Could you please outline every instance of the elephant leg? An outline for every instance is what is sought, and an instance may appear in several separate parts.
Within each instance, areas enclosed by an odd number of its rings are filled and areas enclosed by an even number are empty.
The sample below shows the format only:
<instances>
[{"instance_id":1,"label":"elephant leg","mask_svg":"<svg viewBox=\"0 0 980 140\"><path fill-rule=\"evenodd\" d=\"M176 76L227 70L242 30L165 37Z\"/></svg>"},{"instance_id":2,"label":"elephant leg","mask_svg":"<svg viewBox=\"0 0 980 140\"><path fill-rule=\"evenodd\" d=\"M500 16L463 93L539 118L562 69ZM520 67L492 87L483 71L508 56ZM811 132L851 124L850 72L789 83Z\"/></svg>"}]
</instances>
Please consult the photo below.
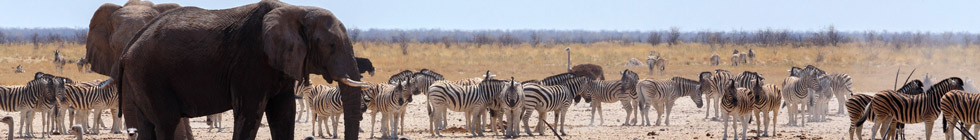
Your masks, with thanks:
<instances>
[{"instance_id":1,"label":"elephant leg","mask_svg":"<svg viewBox=\"0 0 980 140\"><path fill-rule=\"evenodd\" d=\"M189 125L189 118L181 118L178 123L175 129L176 129L174 135L174 139L181 140L193 140L193 135L192 130Z\"/></svg>"},{"instance_id":2,"label":"elephant leg","mask_svg":"<svg viewBox=\"0 0 980 140\"><path fill-rule=\"evenodd\" d=\"M265 110L271 133L273 139L285 139L283 140L293 139L294 135L295 121L294 123L293 119L296 115L296 107L294 97L291 90L285 90L272 98L267 105Z\"/></svg>"}]
</instances>

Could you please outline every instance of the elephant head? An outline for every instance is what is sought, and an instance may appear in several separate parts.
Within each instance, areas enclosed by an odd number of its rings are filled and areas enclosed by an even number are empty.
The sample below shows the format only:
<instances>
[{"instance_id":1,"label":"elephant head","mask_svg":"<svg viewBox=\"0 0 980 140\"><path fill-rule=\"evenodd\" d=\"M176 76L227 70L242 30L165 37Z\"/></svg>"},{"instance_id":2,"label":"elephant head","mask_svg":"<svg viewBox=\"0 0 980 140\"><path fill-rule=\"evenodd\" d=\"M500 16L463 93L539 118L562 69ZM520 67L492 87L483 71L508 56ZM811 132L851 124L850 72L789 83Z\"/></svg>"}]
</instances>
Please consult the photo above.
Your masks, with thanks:
<instances>
[{"instance_id":1,"label":"elephant head","mask_svg":"<svg viewBox=\"0 0 980 140\"><path fill-rule=\"evenodd\" d=\"M321 8L296 6L284 6L272 10L264 16L262 35L264 51L268 59L269 65L283 72L290 77L296 79L306 79L310 73L322 75L327 82L338 81L350 86L362 87L371 86L367 83L356 81L361 78L358 71L357 64L354 58L352 44L349 38L344 25L329 11Z\"/></svg>"},{"instance_id":2,"label":"elephant head","mask_svg":"<svg viewBox=\"0 0 980 140\"><path fill-rule=\"evenodd\" d=\"M112 70L112 66L117 62L124 51L128 49L128 45L141 28L157 16L168 10L179 8L180 5L171 3L157 4L147 1L132 0L121 6L110 3L103 4L96 11L90 21L86 44L86 48L87 52L85 57L92 66L91 68L94 72L105 75L109 75Z\"/></svg>"}]
</instances>

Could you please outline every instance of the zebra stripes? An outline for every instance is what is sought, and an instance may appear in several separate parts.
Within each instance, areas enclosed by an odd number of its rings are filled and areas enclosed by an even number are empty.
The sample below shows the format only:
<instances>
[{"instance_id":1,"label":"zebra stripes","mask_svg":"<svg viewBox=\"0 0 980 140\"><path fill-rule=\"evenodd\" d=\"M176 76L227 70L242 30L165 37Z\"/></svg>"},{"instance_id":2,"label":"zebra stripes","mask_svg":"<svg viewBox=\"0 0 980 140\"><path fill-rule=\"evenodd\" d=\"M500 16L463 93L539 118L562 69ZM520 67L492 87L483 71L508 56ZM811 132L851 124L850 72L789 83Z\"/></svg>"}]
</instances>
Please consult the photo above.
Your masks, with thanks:
<instances>
[{"instance_id":1,"label":"zebra stripes","mask_svg":"<svg viewBox=\"0 0 980 140\"><path fill-rule=\"evenodd\" d=\"M315 116L311 118L314 120L313 127L314 131L310 131L312 136L316 136L315 131L319 130L319 136L324 138L322 127L331 119L333 119L333 129L332 133L328 128L327 134L337 138L338 133L337 129L339 118L343 113L343 107L341 99L340 90L337 88L324 85L311 85L304 90L304 99L310 104L308 104L311 111ZM365 91L365 96L369 95L369 92ZM317 129L318 123L321 128L322 129ZM370 104L368 101L364 104ZM327 119L320 119L325 118Z\"/></svg>"},{"instance_id":2,"label":"zebra stripes","mask_svg":"<svg viewBox=\"0 0 980 140\"><path fill-rule=\"evenodd\" d=\"M940 109L944 117L943 121L944 123L942 129L946 134L946 139L953 139L954 133L953 129L949 128L948 125L956 126L957 122L961 122L965 125L960 129L965 129L962 131L968 131L969 128L975 124L980 124L980 94L976 93L971 93L960 90L953 90L946 93L940 100ZM963 137L967 137L968 133L963 133Z\"/></svg>"},{"instance_id":3,"label":"zebra stripes","mask_svg":"<svg viewBox=\"0 0 980 140\"><path fill-rule=\"evenodd\" d=\"M482 115L487 108L492 104L491 99L494 94L498 94L503 89L504 81L491 79L485 79L477 85L463 85L452 82L438 81L429 87L427 98L432 111L430 114L430 129L433 136L442 136L434 127L443 125L446 109L458 112L464 112L467 124L466 127L473 136L483 136L483 127Z\"/></svg>"},{"instance_id":4,"label":"zebra stripes","mask_svg":"<svg viewBox=\"0 0 980 140\"><path fill-rule=\"evenodd\" d=\"M409 86L407 81L403 81L397 84L391 84L383 83L377 84L368 90L370 93L365 93L370 102L366 103L368 108L371 112L372 117L371 122L372 122L371 137L373 137L374 131L373 127L376 114L380 113L382 114L381 121L381 128L382 138L398 138L398 133L399 125L404 123L399 121L403 117L399 115L405 111L404 106L411 102L411 94L407 90Z\"/></svg>"},{"instance_id":5,"label":"zebra stripes","mask_svg":"<svg viewBox=\"0 0 980 140\"><path fill-rule=\"evenodd\" d=\"M791 68L790 72L791 76L784 79L782 85L782 91L784 102L788 108L789 120L789 125L796 125L797 117L799 114L802 127L806 125L805 117L806 109L809 108L807 102L809 98L809 92L810 92L819 86L817 81L820 71L814 67L808 66L808 69L800 69L796 67Z\"/></svg>"},{"instance_id":6,"label":"zebra stripes","mask_svg":"<svg viewBox=\"0 0 980 140\"><path fill-rule=\"evenodd\" d=\"M77 112L75 116L79 123L82 123L83 128L91 128L88 121L89 113L92 112L96 113L94 117L97 124L101 124L101 112L106 109L110 109L114 116L116 116L118 112L118 95L116 92L115 86L97 87L93 87L82 84L69 84L65 86L65 94L66 100L65 104L73 108ZM113 117L113 121L112 132L120 132L121 124L119 118ZM90 132L85 133L95 134L99 133L98 129L86 129Z\"/></svg>"},{"instance_id":7,"label":"zebra stripes","mask_svg":"<svg viewBox=\"0 0 980 140\"><path fill-rule=\"evenodd\" d=\"M396 84L402 81L406 81L413 76L414 73L410 70L405 70L391 76L388 81L387 83L392 84Z\"/></svg>"},{"instance_id":8,"label":"zebra stripes","mask_svg":"<svg viewBox=\"0 0 980 140\"><path fill-rule=\"evenodd\" d=\"M706 112L705 119L707 119L710 115L710 111L713 106L714 110L715 116L712 118L716 120L719 114L720 101L721 95L723 95L726 87L730 84L731 80L733 80L735 76L728 71L720 69L716 69L714 74L710 76L711 80L709 84L701 86L708 86L711 90L711 92L703 92L707 101L708 105L705 112Z\"/></svg>"},{"instance_id":9,"label":"zebra stripes","mask_svg":"<svg viewBox=\"0 0 980 140\"><path fill-rule=\"evenodd\" d=\"M866 107L864 115L858 120L857 125L861 125L868 117L869 112L874 112L876 118L872 121L876 122L872 128L872 132L877 131L875 128L882 124L890 124L896 122L906 124L911 124L925 122L927 138L931 136L934 121L938 118L940 111L940 100L945 93L951 90L963 90L963 81L957 77L953 77L941 81L932 87L923 94L913 95L909 95L889 90L878 92L873 98L871 103ZM887 133L893 129L890 125L885 132L884 138L886 139L895 133ZM873 139L876 133L872 133Z\"/></svg>"},{"instance_id":10,"label":"zebra stripes","mask_svg":"<svg viewBox=\"0 0 980 140\"><path fill-rule=\"evenodd\" d=\"M631 95L625 91L624 83L621 81L590 81L590 82L585 91L584 90L587 103L591 101L592 113L590 121L590 126L594 124L595 116L595 112L599 111L600 125L604 125L604 118L601 105L603 103L614 103L620 100L623 104L623 108L627 111L627 114L631 114L633 110L631 103L635 96Z\"/></svg>"},{"instance_id":11,"label":"zebra stripes","mask_svg":"<svg viewBox=\"0 0 980 140\"><path fill-rule=\"evenodd\" d=\"M524 125L525 132L529 135L533 136L532 131L530 131L528 121L532 111L538 111L538 122L536 131L540 135L544 135L546 114L548 112L555 112L555 119L554 124L556 124L555 129L557 129L561 135L566 135L564 130L565 126L564 119L568 110L568 107L575 103L583 95L581 88L584 88L592 79L583 76L577 77L569 73L565 73L544 78L541 83L531 82L524 83L525 105L527 109L522 117ZM547 83L552 85L542 84Z\"/></svg>"},{"instance_id":12,"label":"zebra stripes","mask_svg":"<svg viewBox=\"0 0 980 140\"><path fill-rule=\"evenodd\" d=\"M751 117L750 113L754 110L753 92L749 89L741 88L736 88L735 81L731 80L731 84L727 86L726 90L722 96L721 101L721 107L725 111L726 115L723 119L724 130L723 131L723 139L727 138L729 122L730 118L727 116L731 116L733 129L736 136L732 137L737 139L738 133L736 123L741 122L742 128L743 128L742 135L742 139L746 139L746 133L748 125L748 121Z\"/></svg>"},{"instance_id":13,"label":"zebra stripes","mask_svg":"<svg viewBox=\"0 0 980 140\"><path fill-rule=\"evenodd\" d=\"M8 112L21 112L21 136L30 138L34 138L32 123L36 112L45 112L59 109L59 104L56 102L60 99L63 99L63 84L65 84L65 79L49 77L44 77L42 73L39 72L35 74L35 79L29 81L26 85L14 86L0 86L0 110ZM49 119L45 118L42 123L47 124Z\"/></svg>"},{"instance_id":14,"label":"zebra stripes","mask_svg":"<svg viewBox=\"0 0 980 140\"><path fill-rule=\"evenodd\" d=\"M830 87L836 98L838 102L838 110L837 114L844 114L845 108L845 101L853 94L852 87L852 80L850 76L846 74L840 73L834 73L829 75L828 75L831 81Z\"/></svg>"},{"instance_id":15,"label":"zebra stripes","mask_svg":"<svg viewBox=\"0 0 980 140\"><path fill-rule=\"evenodd\" d=\"M782 97L781 88L775 85L771 84L763 84L762 80L755 80L755 85L752 91L754 95L754 103L753 105L754 109L753 113L756 119L757 120L762 122L757 123L757 130L764 130L764 133L757 133L757 137L762 136L769 136L769 123L772 123L773 130L772 133L779 132L775 130L780 107L782 101ZM764 123L765 129L760 128Z\"/></svg>"},{"instance_id":16,"label":"zebra stripes","mask_svg":"<svg viewBox=\"0 0 980 140\"><path fill-rule=\"evenodd\" d=\"M670 114L675 101L682 96L689 96L699 109L703 104L702 93L710 90L710 86L700 86L709 84L710 72L704 72L700 74L699 81L696 81L679 77L675 77L668 80L654 80L646 79L639 82L636 86L637 92L643 96L646 103L651 103L657 112L657 116L656 125L660 126L661 116L666 116L665 122L666 126L670 124ZM649 120L648 114L648 110L641 110L645 120Z\"/></svg>"},{"instance_id":17,"label":"zebra stripes","mask_svg":"<svg viewBox=\"0 0 980 140\"><path fill-rule=\"evenodd\" d=\"M851 125L849 129L849 136L852 140L855 133L860 138L862 131L863 126L856 123L861 118L866 106L872 102L873 95L863 94L855 94L848 98L846 102L847 111L850 119ZM910 81L912 82L907 83L900 88L897 92L913 95L919 94L923 93L923 82L916 80ZM875 116L873 112L868 112L872 114L867 114L868 119L874 120ZM897 126L897 128L902 129L904 124L901 125L897 124L892 124Z\"/></svg>"}]
</instances>

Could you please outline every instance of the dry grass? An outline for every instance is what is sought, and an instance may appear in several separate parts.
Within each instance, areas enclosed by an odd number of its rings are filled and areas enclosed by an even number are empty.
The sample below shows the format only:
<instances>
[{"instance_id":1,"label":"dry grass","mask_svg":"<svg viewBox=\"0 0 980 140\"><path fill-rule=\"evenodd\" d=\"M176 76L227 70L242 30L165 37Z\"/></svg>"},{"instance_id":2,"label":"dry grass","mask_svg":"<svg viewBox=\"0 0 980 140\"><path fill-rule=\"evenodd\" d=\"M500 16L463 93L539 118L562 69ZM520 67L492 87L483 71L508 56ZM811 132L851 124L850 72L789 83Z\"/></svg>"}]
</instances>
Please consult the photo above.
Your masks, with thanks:
<instances>
[{"instance_id":1,"label":"dry grass","mask_svg":"<svg viewBox=\"0 0 980 140\"><path fill-rule=\"evenodd\" d=\"M478 48L471 44L461 44L446 48L441 44L428 44L414 43L410 44L408 55L402 55L396 44L388 44L367 42L355 44L355 55L370 58L374 62L378 75L366 77L367 81L375 82L387 80L388 76L405 69L418 70L427 67L443 74L449 79L458 79L481 76L487 69L501 77L513 76L519 80L538 79L566 71L566 60L565 46L572 49L572 65L588 63L596 64L604 67L607 77L614 79L618 78L618 72L627 69L635 71L642 77L658 79L676 76L695 78L696 73L718 69L725 69L735 72L746 71L759 71L772 83L778 82L788 74L784 71L792 66L816 65L830 72L846 73L854 77L856 91L874 91L890 88L894 77L895 69L901 67L905 74L913 68L919 68L913 78L919 78L921 74L928 73L936 74L940 77L956 76L967 77L976 77L980 68L980 48L975 47L917 48L893 49L889 47L866 47L862 44L847 44L840 47L813 47L793 48L789 46L771 47L751 47L758 52L757 64L735 67L729 66L730 52L734 49L747 52L748 46L712 47L700 44L684 44L677 46L669 46L663 45L652 47L648 44L640 43L625 45L618 43L607 43L531 46L527 44L501 47L484 45ZM61 47L53 42L35 51L32 44L0 44L0 85L16 85L25 83L38 71L57 74L51 61L54 50L60 50L70 59L77 59L83 56L85 48L80 44L68 44ZM663 75L657 74L650 75L645 67L627 67L623 65L630 58L644 59L650 51L656 51L668 59L667 73ZM106 77L93 73L80 73L73 64L67 64L63 75L78 80L106 79ZM720 66L709 66L708 57L713 54L722 55L722 62ZM24 65L25 73L12 73L17 65ZM818 55L823 55L823 61L817 62ZM318 83L325 83L320 79L316 79Z\"/></svg>"}]
</instances>

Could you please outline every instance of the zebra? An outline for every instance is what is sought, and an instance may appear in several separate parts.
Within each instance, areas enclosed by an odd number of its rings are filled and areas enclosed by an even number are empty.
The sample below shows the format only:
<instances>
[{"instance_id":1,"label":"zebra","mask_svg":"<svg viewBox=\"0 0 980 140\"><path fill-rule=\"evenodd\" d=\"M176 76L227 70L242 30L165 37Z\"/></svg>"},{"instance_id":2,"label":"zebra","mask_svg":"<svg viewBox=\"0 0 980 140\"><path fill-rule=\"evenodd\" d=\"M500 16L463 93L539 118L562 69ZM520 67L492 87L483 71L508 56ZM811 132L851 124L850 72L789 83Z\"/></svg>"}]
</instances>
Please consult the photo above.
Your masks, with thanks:
<instances>
[{"instance_id":1,"label":"zebra","mask_svg":"<svg viewBox=\"0 0 980 140\"><path fill-rule=\"evenodd\" d=\"M710 64L711 66L715 66L719 65L720 60L720 56L717 54L712 54L709 59L710 60Z\"/></svg>"},{"instance_id":2,"label":"zebra","mask_svg":"<svg viewBox=\"0 0 980 140\"><path fill-rule=\"evenodd\" d=\"M665 124L669 126L670 114L675 101L682 96L688 96L700 109L703 105L702 93L711 91L711 86L701 86L704 85L710 85L711 72L702 72L699 76L699 80L697 81L679 77L675 77L668 80L657 80L645 79L636 84L636 91L645 98L646 103L652 103L657 113L656 125L659 126L661 121L661 116L666 116ZM648 114L648 110L644 109L642 114L643 114L645 120L649 120Z\"/></svg>"},{"instance_id":3,"label":"zebra","mask_svg":"<svg viewBox=\"0 0 980 140\"><path fill-rule=\"evenodd\" d=\"M77 67L80 73L81 72L85 72L89 69L85 69L87 65L88 67L89 65L89 63L87 59L83 57L81 58L79 58L78 62L76 62Z\"/></svg>"},{"instance_id":4,"label":"zebra","mask_svg":"<svg viewBox=\"0 0 980 140\"><path fill-rule=\"evenodd\" d=\"M962 138L965 139L971 134L968 133L968 129L975 124L980 124L980 115L978 115L978 104L980 104L980 94L959 90L953 90L946 93L940 100L940 109L944 117L942 127L943 130L946 134L946 139L953 139L954 133L953 128L950 128L946 125L953 125L955 128L958 121L964 124L961 128ZM969 136L971 139L975 139L975 136ZM975 129L974 134L977 133Z\"/></svg>"},{"instance_id":5,"label":"zebra","mask_svg":"<svg viewBox=\"0 0 980 140\"><path fill-rule=\"evenodd\" d=\"M963 90L963 81L957 77L952 77L941 81L928 89L924 94L910 95L889 90L881 91L874 95L870 104L865 107L865 111L862 116L855 125L861 126L867 119L871 111L875 116L872 132L877 131L876 128L885 123L889 124L896 123L911 124L924 122L926 129L926 138L931 137L934 121L939 117L940 109L940 100L945 93L954 90ZM886 126L883 140L895 135L888 132L895 129L890 126ZM872 133L873 140L876 133Z\"/></svg>"},{"instance_id":6,"label":"zebra","mask_svg":"<svg viewBox=\"0 0 980 140\"><path fill-rule=\"evenodd\" d=\"M754 95L754 103L753 105L754 109L753 113L757 121L763 121L757 123L757 130L764 130L764 134L762 133L757 133L757 137L764 136L768 137L770 132L768 128L771 121L773 129L773 135L776 131L776 118L778 118L779 111L782 98L781 88L775 85L771 84L763 84L763 80L759 79L760 80L754 80L754 85L752 91ZM765 129L759 128L765 123Z\"/></svg>"},{"instance_id":7,"label":"zebra","mask_svg":"<svg viewBox=\"0 0 980 140\"><path fill-rule=\"evenodd\" d=\"M579 102L579 99L584 96L582 91L593 79L583 76L577 77L570 73L563 73L545 78L540 82L523 82L524 89L526 111L522 117L525 131L529 136L533 136L532 132L529 127L528 121L532 111L538 111L538 122L536 131L541 135L544 135L546 114L548 112L555 112L555 127L561 135L566 135L564 130L565 126L564 119L570 106Z\"/></svg>"},{"instance_id":8,"label":"zebra","mask_svg":"<svg viewBox=\"0 0 980 140\"><path fill-rule=\"evenodd\" d=\"M731 124L735 135L733 138L738 139L738 133L736 123L741 123L743 129L742 134L742 139L746 139L746 133L748 126L748 120L751 119L751 114L754 109L754 97L753 93L750 89L742 88L736 88L734 80L730 80L730 83L727 87L723 93L721 101L721 107L725 110L726 115L723 119L724 130L723 131L723 139L727 139L728 129L729 116L733 119Z\"/></svg>"},{"instance_id":9,"label":"zebra","mask_svg":"<svg viewBox=\"0 0 980 140\"><path fill-rule=\"evenodd\" d=\"M653 74L655 69L660 71L660 72L662 75L665 71L665 67L667 63L665 59L661 56L654 56L652 55L647 57L646 63L647 63L650 74Z\"/></svg>"},{"instance_id":10,"label":"zebra","mask_svg":"<svg viewBox=\"0 0 980 140\"><path fill-rule=\"evenodd\" d=\"M738 56L740 62L738 63L743 64L748 64L747 59L748 57L746 53L742 52L738 53L739 58Z\"/></svg>"},{"instance_id":11,"label":"zebra","mask_svg":"<svg viewBox=\"0 0 980 140\"><path fill-rule=\"evenodd\" d=\"M309 120L313 115L309 110L309 106L306 105L308 102L305 101L303 97L305 95L302 95L308 91L303 91L310 89L306 87L308 87L312 84L310 80L306 80L302 81L297 81L294 86L294 91L296 102L300 107L299 107L297 112L296 113L296 121L297 123L302 122L303 115L305 112L308 116L305 121L309 121ZM220 115L213 116L209 115L209 117L220 117ZM220 128L219 131L220 133Z\"/></svg>"},{"instance_id":12,"label":"zebra","mask_svg":"<svg viewBox=\"0 0 980 140\"><path fill-rule=\"evenodd\" d=\"M67 62L67 61L64 57L60 52L60 50L55 50L54 53L54 57L53 61L55 68L55 69L59 71L59 73L63 73L63 70L64 66Z\"/></svg>"},{"instance_id":13,"label":"zebra","mask_svg":"<svg viewBox=\"0 0 980 140\"><path fill-rule=\"evenodd\" d=\"M623 109L627 111L627 114L632 114L634 110L632 102L638 98L635 92L632 93L627 91L630 86L627 85L632 82L634 87L637 82L629 81L629 78L622 78L621 80L615 81L591 81L587 87L583 92L585 92L586 102L591 102L592 112L589 126L593 126L595 118L596 111L599 111L600 125L604 125L604 118L601 105L603 103L613 103L620 101L623 105ZM629 122L629 115L627 115L625 122Z\"/></svg>"},{"instance_id":14,"label":"zebra","mask_svg":"<svg viewBox=\"0 0 980 140\"><path fill-rule=\"evenodd\" d=\"M116 116L118 112L118 95L115 86L97 87L93 87L85 85L67 84L65 87L65 96L66 100L65 103L76 111L75 117L82 126L88 130L86 133L93 134L99 134L99 129L90 129L88 119L90 111L95 113L94 119L97 124L101 124L101 112L106 109L110 109L114 116ZM114 134L120 132L121 124L119 118L113 116L113 125L111 128Z\"/></svg>"},{"instance_id":15,"label":"zebra","mask_svg":"<svg viewBox=\"0 0 980 140\"><path fill-rule=\"evenodd\" d=\"M811 114L807 120L814 122L822 122L826 121L826 116L828 112L828 104L834 93L831 87L832 80L827 76L822 76L817 79L818 86L813 91L810 95L808 101L808 113Z\"/></svg>"},{"instance_id":16,"label":"zebra","mask_svg":"<svg viewBox=\"0 0 980 140\"><path fill-rule=\"evenodd\" d=\"M747 59L748 63L750 63L755 64L754 60L756 56L755 51L753 49L749 48L747 55Z\"/></svg>"},{"instance_id":17,"label":"zebra","mask_svg":"<svg viewBox=\"0 0 980 140\"><path fill-rule=\"evenodd\" d=\"M705 112L706 112L705 119L707 119L710 115L710 111L713 106L714 108L714 112L715 116L711 119L716 120L719 114L720 100L722 93L729 83L729 80L733 80L735 76L731 73L729 71L720 69L716 69L714 74L711 75L710 84L706 85L712 89L711 92L704 92L701 94L705 94L705 98L707 101L708 105Z\"/></svg>"},{"instance_id":18,"label":"zebra","mask_svg":"<svg viewBox=\"0 0 980 140\"><path fill-rule=\"evenodd\" d=\"M388 83L392 84L396 84L402 81L406 81L413 76L414 73L410 70L405 70L391 76L388 81Z\"/></svg>"},{"instance_id":19,"label":"zebra","mask_svg":"<svg viewBox=\"0 0 980 140\"><path fill-rule=\"evenodd\" d=\"M505 85L504 89L494 98L494 101L497 106L498 110L503 112L507 122L504 132L505 137L511 138L515 138L519 136L519 129L521 118L526 108L525 104L525 99L524 88L523 84L515 81L512 76L509 83ZM491 126L496 126L494 121ZM496 130L493 131L496 133Z\"/></svg>"},{"instance_id":20,"label":"zebra","mask_svg":"<svg viewBox=\"0 0 980 140\"><path fill-rule=\"evenodd\" d=\"M845 101L850 97L848 96L853 95L852 84L852 80L850 76L846 74L842 73L835 73L828 75L831 81L830 86L834 96L836 97L838 104L838 110L837 115L843 115L845 111Z\"/></svg>"},{"instance_id":21,"label":"zebra","mask_svg":"<svg viewBox=\"0 0 980 140\"><path fill-rule=\"evenodd\" d=\"M319 130L319 136L324 138L322 128L328 120L332 119L334 120L333 125L334 128L333 133L328 129L327 133L337 139L337 130L338 118L343 114L343 106L340 100L340 92L337 88L324 85L307 85L303 91L303 99L309 102L310 111L314 115L313 120L313 131L311 133L312 136L317 136L315 132ZM366 96L371 93L368 91L364 91ZM321 129L317 129L318 123L319 123Z\"/></svg>"},{"instance_id":22,"label":"zebra","mask_svg":"<svg viewBox=\"0 0 980 140\"><path fill-rule=\"evenodd\" d=\"M866 106L872 102L873 95L865 94L856 94L850 96L845 103L851 124L849 130L848 129L850 139L853 139L855 133L860 138L862 132L863 126L856 124L861 117L864 111ZM907 83L897 90L897 92L911 95L915 95L920 94L924 92L923 87L923 82L918 80L914 80ZM875 116L873 112L869 112L868 118L874 120ZM898 129L902 129L905 125L893 124L891 125L896 125Z\"/></svg>"},{"instance_id":23,"label":"zebra","mask_svg":"<svg viewBox=\"0 0 980 140\"><path fill-rule=\"evenodd\" d=\"M34 138L32 123L34 119L35 112L50 108L59 108L58 100L63 99L63 90L64 80L60 80L56 78L39 77L40 72L35 75L36 78L30 81L26 85L10 86L0 86L0 110L7 112L21 112L21 125L19 133L23 137ZM44 119L45 123L48 119Z\"/></svg>"},{"instance_id":24,"label":"zebra","mask_svg":"<svg viewBox=\"0 0 980 140\"><path fill-rule=\"evenodd\" d=\"M402 124L405 122L399 122L401 112L405 112L405 106L412 101L412 94L407 92L408 87L410 87L408 81L402 81L397 84L380 83L375 85L369 89L369 93L365 93L370 102L366 103L368 108L371 112L372 117L371 122L372 122L371 137L374 138L374 129L373 129L375 117L377 113L381 113L381 131L383 139L390 138L398 139L398 124ZM337 97L339 98L339 93Z\"/></svg>"},{"instance_id":25,"label":"zebra","mask_svg":"<svg viewBox=\"0 0 980 140\"><path fill-rule=\"evenodd\" d=\"M463 85L452 82L442 81L438 81L428 88L427 92L427 96L430 112L430 128L432 136L442 136L436 129L437 126L443 126L445 118L446 109L458 112L464 112L466 117L466 127L472 136L483 136L483 125L482 116L491 103L491 98L494 94L498 94L503 89L504 81L492 79L492 75L488 72L485 79L477 85Z\"/></svg>"},{"instance_id":26,"label":"zebra","mask_svg":"<svg viewBox=\"0 0 980 140\"><path fill-rule=\"evenodd\" d=\"M788 106L789 121L789 125L796 125L797 115L804 116L801 119L801 126L805 126L805 111L808 107L806 102L808 101L810 92L819 86L817 80L819 71L813 70L804 70L794 67L790 70L791 76L784 79L781 85L782 89L781 93L783 94L785 106Z\"/></svg>"},{"instance_id":27,"label":"zebra","mask_svg":"<svg viewBox=\"0 0 980 140\"><path fill-rule=\"evenodd\" d=\"M737 53L733 54L732 53L731 60L731 66L737 66L739 65L741 61L740 60L741 58L739 54Z\"/></svg>"},{"instance_id":28,"label":"zebra","mask_svg":"<svg viewBox=\"0 0 980 140\"><path fill-rule=\"evenodd\" d=\"M737 88L755 89L754 88L755 84L754 81L758 80L762 80L764 83L764 78L759 74L755 72L747 71L745 71L735 76L733 79L735 81L736 87Z\"/></svg>"}]
</instances>

